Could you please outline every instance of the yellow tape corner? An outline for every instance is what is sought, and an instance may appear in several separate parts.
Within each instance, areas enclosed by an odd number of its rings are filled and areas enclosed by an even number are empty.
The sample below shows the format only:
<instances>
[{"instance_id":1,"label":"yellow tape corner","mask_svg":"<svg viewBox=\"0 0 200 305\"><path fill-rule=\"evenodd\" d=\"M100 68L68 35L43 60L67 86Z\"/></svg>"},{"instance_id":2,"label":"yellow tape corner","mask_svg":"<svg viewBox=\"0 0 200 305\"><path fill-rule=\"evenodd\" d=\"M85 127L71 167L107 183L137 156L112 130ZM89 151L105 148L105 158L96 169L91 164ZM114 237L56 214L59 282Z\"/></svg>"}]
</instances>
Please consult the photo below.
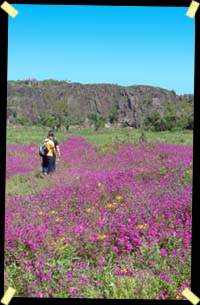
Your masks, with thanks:
<instances>
[{"instance_id":1,"label":"yellow tape corner","mask_svg":"<svg viewBox=\"0 0 200 305\"><path fill-rule=\"evenodd\" d=\"M195 15L198 8L200 4L199 2L193 1L192 1L186 14L188 17L193 18L194 18Z\"/></svg>"},{"instance_id":2,"label":"yellow tape corner","mask_svg":"<svg viewBox=\"0 0 200 305\"><path fill-rule=\"evenodd\" d=\"M18 12L17 10L6 1L5 0L1 6L2 9L12 17L15 18L17 16Z\"/></svg>"},{"instance_id":3,"label":"yellow tape corner","mask_svg":"<svg viewBox=\"0 0 200 305\"><path fill-rule=\"evenodd\" d=\"M193 293L187 288L186 287L182 293L182 295L194 305L197 305L199 303L200 299Z\"/></svg>"},{"instance_id":4,"label":"yellow tape corner","mask_svg":"<svg viewBox=\"0 0 200 305\"><path fill-rule=\"evenodd\" d=\"M3 297L0 302L4 304L4 305L8 305L11 300L16 292L16 289L15 289L11 287L9 287L5 293Z\"/></svg>"}]
</instances>

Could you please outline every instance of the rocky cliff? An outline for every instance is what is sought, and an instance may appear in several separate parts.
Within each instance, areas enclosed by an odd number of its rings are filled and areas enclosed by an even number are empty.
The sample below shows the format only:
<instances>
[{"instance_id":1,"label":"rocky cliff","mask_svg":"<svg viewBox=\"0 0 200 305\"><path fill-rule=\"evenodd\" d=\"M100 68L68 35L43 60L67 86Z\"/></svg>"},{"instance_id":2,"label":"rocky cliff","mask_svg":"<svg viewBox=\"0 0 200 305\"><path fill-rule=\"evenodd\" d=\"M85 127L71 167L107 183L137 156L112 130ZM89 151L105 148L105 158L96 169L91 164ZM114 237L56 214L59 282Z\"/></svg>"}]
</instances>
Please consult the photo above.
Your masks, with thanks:
<instances>
[{"instance_id":1,"label":"rocky cliff","mask_svg":"<svg viewBox=\"0 0 200 305\"><path fill-rule=\"evenodd\" d=\"M88 122L88 118L91 113L96 113L105 118L105 122L115 123L138 128L141 124L141 120L151 113L156 111L163 114L168 107L179 105L181 101L187 104L193 104L193 95L178 96L175 92L156 87L140 85L126 87L110 84L90 84L70 83L62 81L47 80L45 81L29 80L27 81L8 81L8 97L7 101L8 117L8 123L13 123L19 118L23 118L34 124L38 123L44 113L52 115L56 113L62 115L70 115L84 124Z\"/></svg>"}]
</instances>

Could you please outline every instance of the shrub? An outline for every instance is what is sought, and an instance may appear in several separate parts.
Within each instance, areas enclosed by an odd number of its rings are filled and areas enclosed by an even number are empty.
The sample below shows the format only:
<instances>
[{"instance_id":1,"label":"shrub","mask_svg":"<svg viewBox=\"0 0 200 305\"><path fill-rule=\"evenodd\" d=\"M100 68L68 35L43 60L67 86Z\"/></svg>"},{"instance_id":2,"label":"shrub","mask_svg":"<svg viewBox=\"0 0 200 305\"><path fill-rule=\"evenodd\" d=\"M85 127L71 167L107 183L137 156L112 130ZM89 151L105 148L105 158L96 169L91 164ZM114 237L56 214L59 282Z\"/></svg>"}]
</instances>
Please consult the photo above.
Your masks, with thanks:
<instances>
[{"instance_id":1,"label":"shrub","mask_svg":"<svg viewBox=\"0 0 200 305\"><path fill-rule=\"evenodd\" d=\"M94 112L93 112L89 114L88 117L90 121L90 122L94 124L94 128L96 132L100 127L104 126L106 120L101 114Z\"/></svg>"}]
</instances>

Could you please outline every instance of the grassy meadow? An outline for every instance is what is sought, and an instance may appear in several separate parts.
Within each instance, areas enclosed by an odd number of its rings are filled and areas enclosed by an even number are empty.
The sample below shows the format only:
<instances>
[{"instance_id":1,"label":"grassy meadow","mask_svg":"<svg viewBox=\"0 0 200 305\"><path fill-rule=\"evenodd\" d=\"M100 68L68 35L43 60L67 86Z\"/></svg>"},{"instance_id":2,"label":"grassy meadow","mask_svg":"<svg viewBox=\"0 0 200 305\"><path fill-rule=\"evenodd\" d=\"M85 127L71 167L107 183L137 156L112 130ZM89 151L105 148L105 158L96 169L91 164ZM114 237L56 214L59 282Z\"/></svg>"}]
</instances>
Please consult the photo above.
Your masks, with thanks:
<instances>
[{"instance_id":1,"label":"grassy meadow","mask_svg":"<svg viewBox=\"0 0 200 305\"><path fill-rule=\"evenodd\" d=\"M8 127L7 132L5 246L5 290L10 286L17 289L16 296L31 297L47 297L121 299L183 299L181 292L190 285L191 249L191 240L192 164L192 147L193 133L189 131L179 132L145 132L145 141L141 141L141 131L128 129L120 130L103 129L96 132L89 130L71 130L67 132L57 132L56 136L60 144L62 159L58 162L56 174L46 177L41 176L41 160L38 154L38 145L50 129L35 127Z\"/></svg>"},{"instance_id":2,"label":"grassy meadow","mask_svg":"<svg viewBox=\"0 0 200 305\"><path fill-rule=\"evenodd\" d=\"M72 129L68 132L55 132L58 139L61 142L69 138L72 134L76 134L81 136L91 143L95 145L109 145L115 142L127 143L132 143L140 141L141 133L138 129L102 129L96 132L90 129L76 130L78 129ZM37 127L7 127L7 143L20 144L38 144L45 137L48 132L49 128ZM146 141L151 142L157 142L162 143L192 145L193 141L193 132L189 130L183 131L174 131L152 132L146 131L145 134Z\"/></svg>"}]
</instances>

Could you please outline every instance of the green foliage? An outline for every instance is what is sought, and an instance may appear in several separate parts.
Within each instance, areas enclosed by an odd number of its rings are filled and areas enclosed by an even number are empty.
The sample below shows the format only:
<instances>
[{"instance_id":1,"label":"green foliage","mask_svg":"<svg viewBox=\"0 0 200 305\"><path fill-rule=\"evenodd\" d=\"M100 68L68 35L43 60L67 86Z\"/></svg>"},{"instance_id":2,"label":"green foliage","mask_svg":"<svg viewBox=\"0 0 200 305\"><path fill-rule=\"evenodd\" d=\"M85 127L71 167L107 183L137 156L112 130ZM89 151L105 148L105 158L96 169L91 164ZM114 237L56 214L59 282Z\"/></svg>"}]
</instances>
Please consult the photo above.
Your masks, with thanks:
<instances>
[{"instance_id":1,"label":"green foliage","mask_svg":"<svg viewBox=\"0 0 200 305\"><path fill-rule=\"evenodd\" d=\"M106 120L105 119L102 115L96 112L91 112L88 116L89 119L92 124L94 124L94 127L95 131L98 131L99 128L103 126L104 126Z\"/></svg>"},{"instance_id":2,"label":"green foliage","mask_svg":"<svg viewBox=\"0 0 200 305\"><path fill-rule=\"evenodd\" d=\"M47 104L47 112L41 114L40 124L44 126L48 126L52 128L56 126L61 127L61 126L65 126L67 130L69 127L73 122L72 115L69 111L68 100L67 96L60 97L59 99L55 99L50 93L45 93L44 98Z\"/></svg>"},{"instance_id":3,"label":"green foliage","mask_svg":"<svg viewBox=\"0 0 200 305\"><path fill-rule=\"evenodd\" d=\"M176 95L176 91L175 90L171 90L171 92L175 95Z\"/></svg>"},{"instance_id":4,"label":"green foliage","mask_svg":"<svg viewBox=\"0 0 200 305\"><path fill-rule=\"evenodd\" d=\"M69 114L68 103L68 98L65 96L55 102L52 106L52 112L59 122L61 124L63 124L66 118Z\"/></svg>"},{"instance_id":5,"label":"green foliage","mask_svg":"<svg viewBox=\"0 0 200 305\"><path fill-rule=\"evenodd\" d=\"M145 106L151 106L153 101L151 100L153 99L144 99L144 101L143 101Z\"/></svg>"},{"instance_id":6,"label":"green foliage","mask_svg":"<svg viewBox=\"0 0 200 305\"><path fill-rule=\"evenodd\" d=\"M112 108L111 109L110 113L109 114L109 122L112 124L117 121L118 117L118 112L119 106L117 101L116 100Z\"/></svg>"},{"instance_id":7,"label":"green foliage","mask_svg":"<svg viewBox=\"0 0 200 305\"><path fill-rule=\"evenodd\" d=\"M144 130L141 130L141 133L139 139L141 142L146 142L147 141L146 136Z\"/></svg>"},{"instance_id":8,"label":"green foliage","mask_svg":"<svg viewBox=\"0 0 200 305\"><path fill-rule=\"evenodd\" d=\"M75 125L79 125L79 126L83 125L83 124L85 120L83 116L76 114L72 115L71 114L72 124Z\"/></svg>"},{"instance_id":9,"label":"green foliage","mask_svg":"<svg viewBox=\"0 0 200 305\"><path fill-rule=\"evenodd\" d=\"M16 118L16 122L23 126L26 126L31 124L31 123L28 117L27 117L23 115L20 116Z\"/></svg>"},{"instance_id":10,"label":"green foliage","mask_svg":"<svg viewBox=\"0 0 200 305\"><path fill-rule=\"evenodd\" d=\"M109 115L109 122L112 124L116 121L117 117L117 112L111 111Z\"/></svg>"},{"instance_id":11,"label":"green foliage","mask_svg":"<svg viewBox=\"0 0 200 305\"><path fill-rule=\"evenodd\" d=\"M166 125L166 120L159 112L155 111L147 116L144 121L145 129L155 131L162 131L167 130Z\"/></svg>"},{"instance_id":12,"label":"green foliage","mask_svg":"<svg viewBox=\"0 0 200 305\"><path fill-rule=\"evenodd\" d=\"M189 185L187 184L192 182L193 175L193 171L191 170L187 170L183 175L181 179L181 183L185 185Z\"/></svg>"},{"instance_id":13,"label":"green foliage","mask_svg":"<svg viewBox=\"0 0 200 305\"><path fill-rule=\"evenodd\" d=\"M59 122L58 120L54 115L46 113L41 113L40 117L39 122L40 125L45 126L51 128L52 128L60 123Z\"/></svg>"},{"instance_id":14,"label":"green foliage","mask_svg":"<svg viewBox=\"0 0 200 305\"><path fill-rule=\"evenodd\" d=\"M145 120L144 121L145 129L148 130L156 131L175 130L193 129L193 108L191 104L184 102L179 102L179 103L175 105L171 104L168 104L162 114L157 111L155 111L146 116Z\"/></svg>"},{"instance_id":15,"label":"green foliage","mask_svg":"<svg viewBox=\"0 0 200 305\"><path fill-rule=\"evenodd\" d=\"M46 86L59 85L61 82L57 80L52 79L49 79L41 81L42 85Z\"/></svg>"},{"instance_id":16,"label":"green foliage","mask_svg":"<svg viewBox=\"0 0 200 305\"><path fill-rule=\"evenodd\" d=\"M193 113L189 113L187 117L187 125L186 129L188 129L193 130L194 126L194 117Z\"/></svg>"}]
</instances>

